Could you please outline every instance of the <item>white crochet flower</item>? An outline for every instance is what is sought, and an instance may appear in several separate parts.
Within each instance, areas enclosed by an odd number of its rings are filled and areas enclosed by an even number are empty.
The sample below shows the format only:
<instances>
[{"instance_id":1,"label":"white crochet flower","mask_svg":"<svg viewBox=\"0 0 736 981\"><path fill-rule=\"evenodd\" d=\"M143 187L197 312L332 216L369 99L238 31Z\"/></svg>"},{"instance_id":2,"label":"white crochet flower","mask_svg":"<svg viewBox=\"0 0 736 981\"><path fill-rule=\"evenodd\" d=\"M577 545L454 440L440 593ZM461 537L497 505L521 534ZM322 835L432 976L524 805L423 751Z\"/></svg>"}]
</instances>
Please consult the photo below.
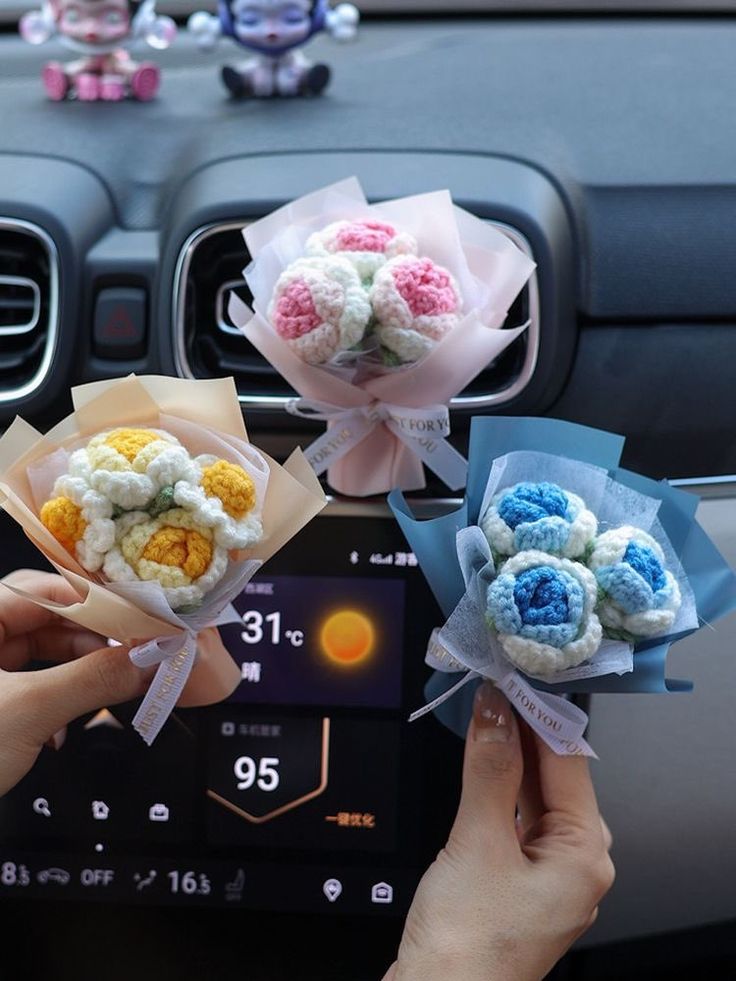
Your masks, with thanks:
<instances>
[{"instance_id":1,"label":"white crochet flower","mask_svg":"<svg viewBox=\"0 0 736 981\"><path fill-rule=\"evenodd\" d=\"M106 554L102 572L112 582L159 581L173 610L200 605L207 593L224 577L228 564L227 550L216 543L211 529L197 523L193 516L180 508L175 508L155 518L143 512L129 512L116 519L116 545Z\"/></svg>"},{"instance_id":2,"label":"white crochet flower","mask_svg":"<svg viewBox=\"0 0 736 981\"><path fill-rule=\"evenodd\" d=\"M148 507L158 492L164 487L172 485L179 480L196 480L197 470L187 451L174 436L160 430L137 428L121 428L104 432L94 437L85 448L76 451L70 456L69 472L71 476L83 478L95 490L110 500L112 504L125 510Z\"/></svg>"},{"instance_id":3,"label":"white crochet flower","mask_svg":"<svg viewBox=\"0 0 736 981\"><path fill-rule=\"evenodd\" d=\"M370 282L378 270L387 260L400 255L416 255L418 247L416 239L408 233L397 230L392 224L375 220L341 220L333 223L308 238L306 245L306 255L314 257L324 257L330 255L338 255L353 263L362 281Z\"/></svg>"},{"instance_id":4,"label":"white crochet flower","mask_svg":"<svg viewBox=\"0 0 736 981\"><path fill-rule=\"evenodd\" d=\"M216 544L228 550L245 549L262 539L263 529L260 514L263 502L258 501L255 483L243 468L213 456L203 455L194 459L200 473L195 484L180 480L173 489L173 500L176 505L186 509L197 523L212 530Z\"/></svg>"},{"instance_id":5,"label":"white crochet flower","mask_svg":"<svg viewBox=\"0 0 736 981\"><path fill-rule=\"evenodd\" d=\"M52 498L43 505L40 514L41 520L62 545L77 558L82 567L91 572L96 572L101 568L105 554L114 543L115 531L112 519L113 507L109 500L90 487L83 478L67 475L60 476L55 482Z\"/></svg>"},{"instance_id":6,"label":"white crochet flower","mask_svg":"<svg viewBox=\"0 0 736 981\"><path fill-rule=\"evenodd\" d=\"M302 360L311 364L323 364L330 361L337 354L355 347L362 340L372 315L371 306L356 269L345 259L335 256L323 258L300 259L290 265L278 278L268 310L268 316L276 331Z\"/></svg>"},{"instance_id":7,"label":"white crochet flower","mask_svg":"<svg viewBox=\"0 0 736 981\"><path fill-rule=\"evenodd\" d=\"M597 532L597 518L588 510L580 497L550 482L529 482L525 481L504 489L494 496L488 509L479 524L495 554L505 556L532 549L569 558L580 558L592 544Z\"/></svg>"},{"instance_id":8,"label":"white crochet flower","mask_svg":"<svg viewBox=\"0 0 736 981\"><path fill-rule=\"evenodd\" d=\"M533 550L519 553L504 563L497 578L489 585L487 593L487 619L510 661L527 674L552 679L556 673L589 660L599 649L602 638L602 627L595 610L597 587L594 575L580 563Z\"/></svg>"},{"instance_id":9,"label":"white crochet flower","mask_svg":"<svg viewBox=\"0 0 736 981\"><path fill-rule=\"evenodd\" d=\"M90 572L96 572L101 568L105 554L114 543L115 531L112 519L113 507L109 499L92 488L81 478L76 478L64 474L56 480L54 487L54 495L68 498L80 508L81 516L87 525L82 538L76 543L76 555L81 565Z\"/></svg>"},{"instance_id":10,"label":"white crochet flower","mask_svg":"<svg viewBox=\"0 0 736 981\"><path fill-rule=\"evenodd\" d=\"M609 631L626 635L634 639L664 635L671 629L681 604L681 593L676 579L667 568L664 553L654 538L642 530L631 526L625 526L604 533L596 539L589 565L597 580L601 596L597 610L600 620Z\"/></svg>"},{"instance_id":11,"label":"white crochet flower","mask_svg":"<svg viewBox=\"0 0 736 981\"><path fill-rule=\"evenodd\" d=\"M418 258L411 256L401 256L386 263L377 272L369 294L376 321L374 330L379 342L402 363L413 363L424 357L459 322L462 302L458 286L451 273L428 258Z\"/></svg>"}]
</instances>

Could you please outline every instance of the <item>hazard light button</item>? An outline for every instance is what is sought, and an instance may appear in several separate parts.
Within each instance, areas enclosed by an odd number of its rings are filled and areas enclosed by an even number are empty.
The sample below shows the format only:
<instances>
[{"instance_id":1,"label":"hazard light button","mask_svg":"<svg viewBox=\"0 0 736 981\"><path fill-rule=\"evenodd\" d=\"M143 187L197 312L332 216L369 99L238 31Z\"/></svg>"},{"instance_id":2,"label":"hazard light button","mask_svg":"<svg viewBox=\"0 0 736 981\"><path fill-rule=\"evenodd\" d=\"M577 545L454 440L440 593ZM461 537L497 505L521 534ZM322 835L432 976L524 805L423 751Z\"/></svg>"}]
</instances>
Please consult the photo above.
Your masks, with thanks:
<instances>
[{"instance_id":1,"label":"hazard light button","mask_svg":"<svg viewBox=\"0 0 736 981\"><path fill-rule=\"evenodd\" d=\"M93 334L94 352L99 357L118 360L133 360L144 356L146 349L146 328L147 298L145 289L133 287L117 287L103 289L98 293L95 308Z\"/></svg>"}]
</instances>

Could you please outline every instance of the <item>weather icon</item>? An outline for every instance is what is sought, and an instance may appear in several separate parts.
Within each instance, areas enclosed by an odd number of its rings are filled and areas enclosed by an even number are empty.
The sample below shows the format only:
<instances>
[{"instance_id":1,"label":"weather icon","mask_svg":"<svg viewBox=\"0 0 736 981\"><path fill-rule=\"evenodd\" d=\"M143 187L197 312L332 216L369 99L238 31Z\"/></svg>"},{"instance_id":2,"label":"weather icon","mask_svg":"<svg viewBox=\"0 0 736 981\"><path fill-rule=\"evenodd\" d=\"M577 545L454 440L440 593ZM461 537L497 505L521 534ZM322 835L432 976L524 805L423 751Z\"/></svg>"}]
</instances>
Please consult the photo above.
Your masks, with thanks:
<instances>
[{"instance_id":1,"label":"weather icon","mask_svg":"<svg viewBox=\"0 0 736 981\"><path fill-rule=\"evenodd\" d=\"M365 661L373 653L376 636L372 621L361 612L351 609L343 609L331 614L324 622L320 631L320 645L323 652L332 662L344 667L351 667Z\"/></svg>"}]
</instances>

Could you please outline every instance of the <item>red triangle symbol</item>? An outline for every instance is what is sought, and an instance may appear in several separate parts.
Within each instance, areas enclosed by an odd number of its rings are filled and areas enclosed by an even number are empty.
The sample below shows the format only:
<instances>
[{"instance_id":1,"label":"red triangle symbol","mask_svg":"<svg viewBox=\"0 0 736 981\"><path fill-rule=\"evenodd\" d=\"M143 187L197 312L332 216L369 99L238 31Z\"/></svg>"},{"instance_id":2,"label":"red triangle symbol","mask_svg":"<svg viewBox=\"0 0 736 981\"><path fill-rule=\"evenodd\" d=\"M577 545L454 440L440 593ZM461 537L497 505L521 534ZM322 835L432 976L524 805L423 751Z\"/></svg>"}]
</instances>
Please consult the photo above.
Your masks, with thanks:
<instances>
[{"instance_id":1,"label":"red triangle symbol","mask_svg":"<svg viewBox=\"0 0 736 981\"><path fill-rule=\"evenodd\" d=\"M134 324L125 306L121 304L114 308L105 325L103 333L107 338L133 338L137 337L138 333Z\"/></svg>"}]
</instances>

